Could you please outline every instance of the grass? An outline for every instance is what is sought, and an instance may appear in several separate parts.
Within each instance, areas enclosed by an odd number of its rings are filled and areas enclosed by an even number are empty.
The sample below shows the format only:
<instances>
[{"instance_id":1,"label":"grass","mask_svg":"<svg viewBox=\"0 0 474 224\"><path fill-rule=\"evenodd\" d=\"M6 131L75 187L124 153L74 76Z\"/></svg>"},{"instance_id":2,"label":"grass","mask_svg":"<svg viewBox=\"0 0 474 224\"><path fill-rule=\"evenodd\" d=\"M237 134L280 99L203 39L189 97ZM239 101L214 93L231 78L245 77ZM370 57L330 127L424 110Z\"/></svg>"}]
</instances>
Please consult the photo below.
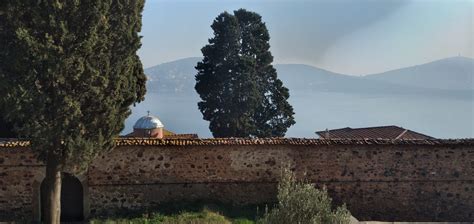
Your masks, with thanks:
<instances>
[{"instance_id":1,"label":"grass","mask_svg":"<svg viewBox=\"0 0 474 224\"><path fill-rule=\"evenodd\" d=\"M129 218L107 219L95 219L91 220L90 224L254 224L255 222L251 220L244 218L240 218L232 219L224 216L217 212L208 209L204 209L199 212L184 212L177 214L170 215L166 215L155 213L138 218Z\"/></svg>"},{"instance_id":2,"label":"grass","mask_svg":"<svg viewBox=\"0 0 474 224\"><path fill-rule=\"evenodd\" d=\"M107 213L100 213L92 214L92 218L91 223L96 224L153 224L157 223L174 224L212 224L216 223L231 224L255 224L257 219L261 216L260 212L265 211L266 204L241 206L213 201L202 201L177 201L151 206L143 210L119 210L107 211Z\"/></svg>"}]
</instances>

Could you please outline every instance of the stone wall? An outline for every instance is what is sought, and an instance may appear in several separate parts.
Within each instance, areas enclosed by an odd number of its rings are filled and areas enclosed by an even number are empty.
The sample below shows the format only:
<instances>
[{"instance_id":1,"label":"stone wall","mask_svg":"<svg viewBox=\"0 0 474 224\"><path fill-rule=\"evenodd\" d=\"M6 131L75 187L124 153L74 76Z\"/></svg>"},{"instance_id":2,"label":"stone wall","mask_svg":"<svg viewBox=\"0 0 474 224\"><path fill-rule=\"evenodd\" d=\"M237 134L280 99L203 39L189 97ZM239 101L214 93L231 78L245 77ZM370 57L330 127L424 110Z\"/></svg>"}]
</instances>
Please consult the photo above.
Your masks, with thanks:
<instances>
[{"instance_id":1,"label":"stone wall","mask_svg":"<svg viewBox=\"0 0 474 224\"><path fill-rule=\"evenodd\" d=\"M35 155L31 152L29 148L21 147L0 147L0 221L9 221L12 217L19 218L27 218L33 216L33 203L34 197L37 193L35 189L38 188L43 178L44 178L45 168L42 163L38 162Z\"/></svg>"},{"instance_id":2,"label":"stone wall","mask_svg":"<svg viewBox=\"0 0 474 224\"><path fill-rule=\"evenodd\" d=\"M239 205L256 204L275 201L277 180L282 166L288 164L300 178L306 178L320 187L325 185L336 203L346 203L353 215L360 220L413 221L474 221L474 140L452 141L335 141L309 140L277 142L267 140L260 142L241 142L237 141L202 144L201 140L174 140L168 142L160 141L156 143L122 144L113 151L96 159L86 173L82 175L88 191L85 196L92 215L125 209L139 210L166 202L199 200L214 201ZM0 220L16 212L33 216L38 207L38 187L44 176L44 167L35 160L35 156L25 147L0 147Z\"/></svg>"}]
</instances>

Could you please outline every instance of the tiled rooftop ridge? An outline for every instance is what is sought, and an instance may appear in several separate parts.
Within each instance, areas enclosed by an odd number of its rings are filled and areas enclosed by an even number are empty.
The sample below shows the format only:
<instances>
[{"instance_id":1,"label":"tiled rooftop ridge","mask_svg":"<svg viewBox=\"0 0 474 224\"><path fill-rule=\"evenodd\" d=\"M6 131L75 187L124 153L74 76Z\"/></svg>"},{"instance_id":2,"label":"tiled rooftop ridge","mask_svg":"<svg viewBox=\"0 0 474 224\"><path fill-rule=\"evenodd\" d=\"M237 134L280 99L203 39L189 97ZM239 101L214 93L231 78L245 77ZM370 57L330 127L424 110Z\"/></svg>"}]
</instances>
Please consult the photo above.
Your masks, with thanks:
<instances>
[{"instance_id":1,"label":"tiled rooftop ridge","mask_svg":"<svg viewBox=\"0 0 474 224\"><path fill-rule=\"evenodd\" d=\"M474 139L437 139L415 140L402 140L380 139L318 139L296 138L221 138L199 139L165 139L143 138L116 138L116 146L190 146L213 145L308 145L306 146L315 145L470 145L474 146ZM11 139L0 139L0 148L19 147L29 147L31 143L27 140Z\"/></svg>"},{"instance_id":2,"label":"tiled rooftop ridge","mask_svg":"<svg viewBox=\"0 0 474 224\"><path fill-rule=\"evenodd\" d=\"M396 139L417 140L430 139L434 139L433 137L420 133L404 128L393 125L388 126L365 127L361 128L351 128L349 127L337 129L318 131L315 133L322 137L326 139L333 138L357 139L366 138L377 138Z\"/></svg>"}]
</instances>

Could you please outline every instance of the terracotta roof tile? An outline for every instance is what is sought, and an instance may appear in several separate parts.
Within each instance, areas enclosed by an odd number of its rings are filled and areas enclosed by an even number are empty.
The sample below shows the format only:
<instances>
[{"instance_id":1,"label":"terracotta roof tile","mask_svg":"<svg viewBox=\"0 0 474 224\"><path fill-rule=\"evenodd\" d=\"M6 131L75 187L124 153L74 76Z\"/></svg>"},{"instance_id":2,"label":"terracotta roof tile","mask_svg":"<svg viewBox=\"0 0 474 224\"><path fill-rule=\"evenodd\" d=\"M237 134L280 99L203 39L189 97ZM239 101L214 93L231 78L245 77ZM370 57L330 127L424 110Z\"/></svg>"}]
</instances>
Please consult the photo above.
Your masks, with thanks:
<instances>
[{"instance_id":1,"label":"terracotta roof tile","mask_svg":"<svg viewBox=\"0 0 474 224\"><path fill-rule=\"evenodd\" d=\"M167 135L164 135L164 138L167 139L197 139L198 137L198 135L196 134L171 134Z\"/></svg>"},{"instance_id":2,"label":"terracotta roof tile","mask_svg":"<svg viewBox=\"0 0 474 224\"><path fill-rule=\"evenodd\" d=\"M399 139L401 140L381 139L317 139L295 138L222 138L200 139L166 139L144 138L118 138L116 141L117 146L192 146L215 145L301 145L305 146L320 145L474 145L474 139L435 139L413 140ZM27 147L30 145L29 141L12 139L0 140L0 148L5 147Z\"/></svg>"},{"instance_id":3,"label":"terracotta roof tile","mask_svg":"<svg viewBox=\"0 0 474 224\"><path fill-rule=\"evenodd\" d=\"M349 127L324 131L320 131L316 132L321 138L328 139L336 138L345 139L379 139L377 138L386 139L404 139L408 140L419 139L434 139L433 137L416 132L401 127L395 126L382 126L378 127L356 128L349 128Z\"/></svg>"}]
</instances>

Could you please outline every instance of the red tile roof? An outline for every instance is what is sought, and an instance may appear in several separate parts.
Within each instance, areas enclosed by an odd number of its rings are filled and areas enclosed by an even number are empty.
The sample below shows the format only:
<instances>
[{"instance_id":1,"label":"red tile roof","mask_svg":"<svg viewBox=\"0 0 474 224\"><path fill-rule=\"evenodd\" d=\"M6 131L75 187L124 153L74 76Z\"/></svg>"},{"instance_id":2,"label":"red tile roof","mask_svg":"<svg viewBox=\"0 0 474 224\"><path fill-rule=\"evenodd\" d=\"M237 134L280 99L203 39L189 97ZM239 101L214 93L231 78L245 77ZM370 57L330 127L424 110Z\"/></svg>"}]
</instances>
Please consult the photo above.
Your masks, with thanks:
<instances>
[{"instance_id":1,"label":"red tile roof","mask_svg":"<svg viewBox=\"0 0 474 224\"><path fill-rule=\"evenodd\" d=\"M198 135L196 134L167 134L169 135L164 135L163 139L197 139L198 137Z\"/></svg>"},{"instance_id":2,"label":"red tile roof","mask_svg":"<svg viewBox=\"0 0 474 224\"><path fill-rule=\"evenodd\" d=\"M401 140L379 139L316 139L294 138L225 138L199 139L167 139L145 138L119 138L115 140L117 146L194 146L217 145L299 145L303 146L326 145L465 145L474 146L474 139L435 139L413 140L399 139ZM0 148L25 147L30 147L30 142L26 140L8 139L0 139Z\"/></svg>"},{"instance_id":3,"label":"red tile roof","mask_svg":"<svg viewBox=\"0 0 474 224\"><path fill-rule=\"evenodd\" d=\"M433 137L416 132L401 127L395 126L381 126L379 127L356 128L352 128L346 127L347 128L328 130L315 132L322 138L325 139L402 139L409 140L434 139Z\"/></svg>"}]
</instances>

